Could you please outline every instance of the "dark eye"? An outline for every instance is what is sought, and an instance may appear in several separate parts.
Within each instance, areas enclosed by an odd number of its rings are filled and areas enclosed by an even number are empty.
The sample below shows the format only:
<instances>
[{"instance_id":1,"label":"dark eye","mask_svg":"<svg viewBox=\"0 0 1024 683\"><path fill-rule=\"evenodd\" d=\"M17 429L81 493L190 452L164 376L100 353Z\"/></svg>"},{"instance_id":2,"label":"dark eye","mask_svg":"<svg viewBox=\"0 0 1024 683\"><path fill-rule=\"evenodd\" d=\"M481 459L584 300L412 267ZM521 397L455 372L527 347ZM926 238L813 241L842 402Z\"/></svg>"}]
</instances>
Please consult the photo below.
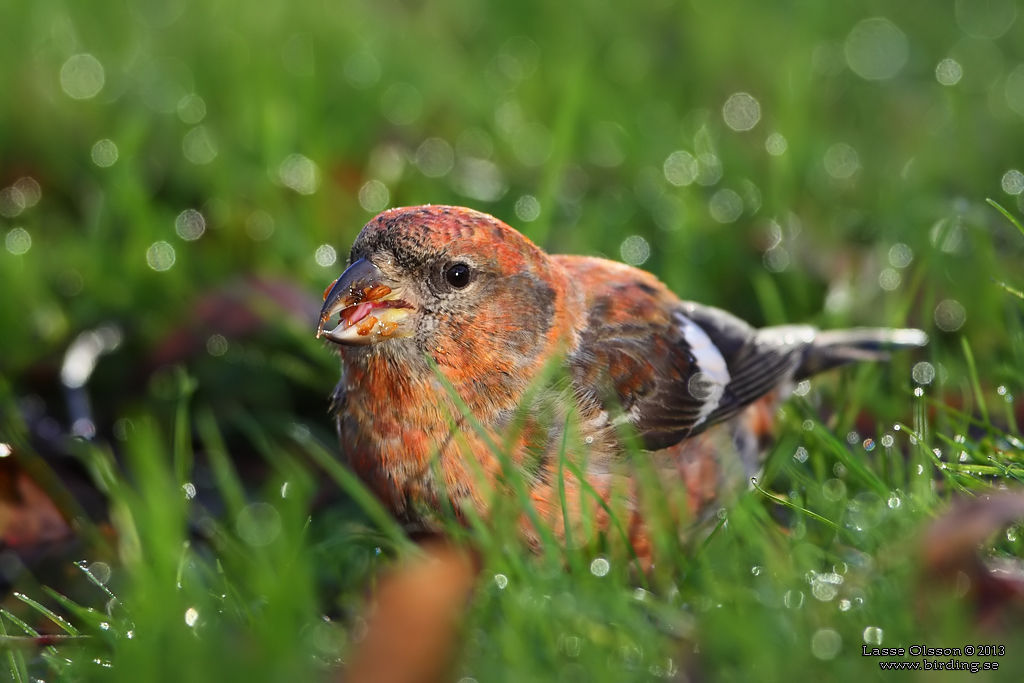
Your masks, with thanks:
<instances>
[{"instance_id":1,"label":"dark eye","mask_svg":"<svg viewBox=\"0 0 1024 683\"><path fill-rule=\"evenodd\" d=\"M445 275L446 280L452 287L460 289L465 287L469 284L471 277L470 267L463 263L457 263L452 265L446 270Z\"/></svg>"}]
</instances>

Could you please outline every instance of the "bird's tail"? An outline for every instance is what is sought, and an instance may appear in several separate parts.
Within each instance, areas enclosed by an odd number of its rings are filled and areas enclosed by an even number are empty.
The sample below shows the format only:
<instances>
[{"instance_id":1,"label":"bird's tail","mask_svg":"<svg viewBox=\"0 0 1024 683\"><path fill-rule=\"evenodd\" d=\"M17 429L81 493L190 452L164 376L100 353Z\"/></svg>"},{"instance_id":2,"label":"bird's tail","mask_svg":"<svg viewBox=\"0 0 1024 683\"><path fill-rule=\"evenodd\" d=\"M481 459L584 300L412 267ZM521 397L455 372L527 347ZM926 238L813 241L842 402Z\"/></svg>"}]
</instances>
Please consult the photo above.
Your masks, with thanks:
<instances>
[{"instance_id":1,"label":"bird's tail","mask_svg":"<svg viewBox=\"0 0 1024 683\"><path fill-rule=\"evenodd\" d=\"M816 333L810 346L806 349L803 360L794 376L794 380L800 380L834 367L853 362L887 360L891 351L902 349L922 347L928 343L928 335L919 329L862 328L821 331Z\"/></svg>"}]
</instances>

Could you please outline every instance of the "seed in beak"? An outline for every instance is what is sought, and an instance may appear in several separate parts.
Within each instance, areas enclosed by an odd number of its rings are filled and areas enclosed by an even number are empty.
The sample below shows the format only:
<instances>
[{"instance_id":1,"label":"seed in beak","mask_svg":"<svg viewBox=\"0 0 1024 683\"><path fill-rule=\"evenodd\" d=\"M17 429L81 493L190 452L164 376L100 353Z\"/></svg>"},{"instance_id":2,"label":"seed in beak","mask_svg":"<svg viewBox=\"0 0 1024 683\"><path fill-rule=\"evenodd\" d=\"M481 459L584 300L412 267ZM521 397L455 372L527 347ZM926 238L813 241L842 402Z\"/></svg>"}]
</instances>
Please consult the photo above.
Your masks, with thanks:
<instances>
[{"instance_id":1,"label":"seed in beak","mask_svg":"<svg viewBox=\"0 0 1024 683\"><path fill-rule=\"evenodd\" d=\"M325 302L330 292L333 288L336 283L337 283L337 279L331 283L324 291L323 295L323 299Z\"/></svg>"},{"instance_id":2,"label":"seed in beak","mask_svg":"<svg viewBox=\"0 0 1024 683\"><path fill-rule=\"evenodd\" d=\"M361 336L365 336L369 334L377 324L378 320L375 316L369 316L357 326L357 333Z\"/></svg>"},{"instance_id":3,"label":"seed in beak","mask_svg":"<svg viewBox=\"0 0 1024 683\"><path fill-rule=\"evenodd\" d=\"M372 287L365 288L363 291L365 301L376 301L391 293L391 288L383 284L379 284Z\"/></svg>"}]
</instances>

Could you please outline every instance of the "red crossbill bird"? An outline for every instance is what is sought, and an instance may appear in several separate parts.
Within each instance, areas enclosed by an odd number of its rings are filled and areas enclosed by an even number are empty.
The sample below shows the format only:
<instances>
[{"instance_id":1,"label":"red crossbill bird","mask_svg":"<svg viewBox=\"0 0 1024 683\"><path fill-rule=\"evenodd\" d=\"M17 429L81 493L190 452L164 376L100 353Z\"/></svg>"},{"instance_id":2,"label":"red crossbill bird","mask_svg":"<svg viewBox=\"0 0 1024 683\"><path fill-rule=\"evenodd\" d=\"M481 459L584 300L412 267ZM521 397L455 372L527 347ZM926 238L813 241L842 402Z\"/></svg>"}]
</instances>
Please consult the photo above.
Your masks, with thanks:
<instances>
[{"instance_id":1,"label":"red crossbill bird","mask_svg":"<svg viewBox=\"0 0 1024 683\"><path fill-rule=\"evenodd\" d=\"M548 254L501 220L463 207L423 206L388 210L368 222L353 244L347 269L326 291L318 333L338 345L344 370L332 400L342 447L352 468L399 519L414 527L438 531L445 509L464 517L469 508L486 519L494 486L508 485L506 466L511 463L541 520L560 538L605 529L614 510L636 554L647 558L652 551L635 460L643 457L662 486L685 493L678 515L697 519L718 508L731 490L757 472L777 404L794 382L847 362L884 359L888 350L925 345L927 336L919 330L867 329L820 331L803 324L756 329L725 311L680 299L651 274L626 265L598 258ZM532 389L551 364L560 365L562 381L549 381L543 392ZM538 531L524 514L524 536L538 543Z\"/></svg>"}]
</instances>

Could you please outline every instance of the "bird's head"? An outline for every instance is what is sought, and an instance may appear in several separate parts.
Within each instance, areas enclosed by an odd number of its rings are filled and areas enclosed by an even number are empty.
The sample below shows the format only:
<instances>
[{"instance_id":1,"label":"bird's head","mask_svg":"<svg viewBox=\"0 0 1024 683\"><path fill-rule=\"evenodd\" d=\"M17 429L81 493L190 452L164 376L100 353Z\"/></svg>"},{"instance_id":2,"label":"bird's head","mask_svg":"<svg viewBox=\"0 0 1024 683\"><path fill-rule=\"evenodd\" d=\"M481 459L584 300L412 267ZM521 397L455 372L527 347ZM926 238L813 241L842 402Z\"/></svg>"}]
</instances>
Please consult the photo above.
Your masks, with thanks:
<instances>
[{"instance_id":1,"label":"bird's head","mask_svg":"<svg viewBox=\"0 0 1024 683\"><path fill-rule=\"evenodd\" d=\"M318 333L344 347L371 346L390 351L409 350L431 355L440 365L466 364L468 368L491 362L504 372L519 364L517 358L547 346L564 314L565 275L561 268L524 236L493 217L468 209L443 205L392 209L378 215L365 226L351 248L348 268L326 291Z\"/></svg>"}]
</instances>

